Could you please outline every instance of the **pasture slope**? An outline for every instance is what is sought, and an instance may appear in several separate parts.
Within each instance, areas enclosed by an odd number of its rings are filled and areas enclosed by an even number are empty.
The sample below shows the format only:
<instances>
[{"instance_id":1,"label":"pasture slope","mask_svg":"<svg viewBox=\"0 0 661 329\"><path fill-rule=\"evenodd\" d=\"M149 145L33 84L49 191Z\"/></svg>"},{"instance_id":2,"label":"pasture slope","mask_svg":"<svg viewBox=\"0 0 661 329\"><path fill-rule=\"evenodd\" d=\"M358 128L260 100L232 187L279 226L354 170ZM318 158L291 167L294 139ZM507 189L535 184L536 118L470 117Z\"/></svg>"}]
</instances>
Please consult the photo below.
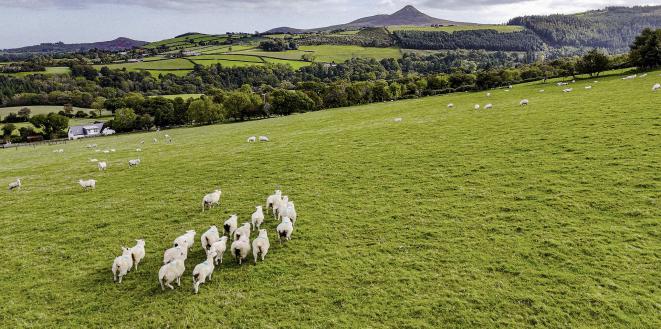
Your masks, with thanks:
<instances>
[{"instance_id":1,"label":"pasture slope","mask_svg":"<svg viewBox=\"0 0 661 329\"><path fill-rule=\"evenodd\" d=\"M369 327L373 328L564 327L658 328L661 257L659 191L661 94L651 93L651 85L661 79L659 70L644 78L624 81L616 77L601 77L592 90L583 89L586 81L577 82L572 93L565 94L554 84L517 85L509 92L494 90L488 99L484 93L464 93L339 109L252 122L170 130L174 144L150 144L151 139L165 132L114 136L47 147L0 150L2 265L0 269L0 328L100 327L135 328L159 327L306 328ZM278 186L295 201L299 217L293 240L279 246L274 235L275 221L267 218L272 247L264 263L236 265L229 255L197 296L192 294L191 270L204 259L198 237L211 224L220 225L231 213L238 213L241 223ZM156 280L164 249L186 229L197 229L195 246L187 261L181 288L162 292ZM137 272L130 272L121 285L113 283L110 268L122 245L132 245L137 238L146 238L147 256ZM200 213L201 197L218 186L224 191L220 208ZM81 177L98 179L97 190L84 193L76 183ZM90 142L119 150L106 156L83 147ZM11 194L5 186L18 176L23 180L24 189ZM245 143L246 136L268 134L271 143ZM109 171L100 173L89 159L109 160ZM494 110L473 110L473 104L494 103ZM128 170L127 159L142 158L141 166ZM140 154L134 151L140 139L148 140ZM522 97L531 100L527 108L517 106ZM65 153L53 154L53 148L64 148Z\"/></svg>"}]
</instances>

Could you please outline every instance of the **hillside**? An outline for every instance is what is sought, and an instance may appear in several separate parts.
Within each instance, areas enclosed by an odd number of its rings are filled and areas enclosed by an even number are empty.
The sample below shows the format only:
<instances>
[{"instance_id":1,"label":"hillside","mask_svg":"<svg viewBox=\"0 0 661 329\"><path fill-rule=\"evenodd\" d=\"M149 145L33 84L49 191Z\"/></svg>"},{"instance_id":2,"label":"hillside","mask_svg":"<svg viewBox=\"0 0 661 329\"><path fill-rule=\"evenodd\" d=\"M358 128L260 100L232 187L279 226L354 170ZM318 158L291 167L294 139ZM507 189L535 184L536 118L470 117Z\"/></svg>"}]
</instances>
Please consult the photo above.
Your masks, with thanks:
<instances>
[{"instance_id":1,"label":"hillside","mask_svg":"<svg viewBox=\"0 0 661 329\"><path fill-rule=\"evenodd\" d=\"M55 43L43 43L39 45L29 46L20 48L8 49L3 50L4 52L11 53L61 53L82 52L94 49L109 51L117 51L128 50L146 45L148 42L134 40L127 38L122 37L109 41L89 43L67 44L61 42Z\"/></svg>"},{"instance_id":2,"label":"hillside","mask_svg":"<svg viewBox=\"0 0 661 329\"><path fill-rule=\"evenodd\" d=\"M419 26L444 25L467 25L473 23L456 22L432 17L421 12L411 5L408 5L398 11L390 15L384 14L371 16L358 19L348 23L324 27L308 29L298 29L287 27L281 27L267 31L266 34L281 33L294 33L313 32L348 29L356 29L368 27L384 27L396 25Z\"/></svg>"},{"instance_id":3,"label":"hillside","mask_svg":"<svg viewBox=\"0 0 661 329\"><path fill-rule=\"evenodd\" d=\"M658 110L650 106L660 95L649 90L661 72L656 70L647 77L624 81L617 76L576 82L574 92L566 94L553 84L516 85L511 91L493 90L490 99L482 93L466 93L324 111L258 121L116 136L0 152L0 183L3 187L0 233L7 248L1 248L0 289L3 293L1 328L103 327L160 328L350 328L360 326L379 328L477 328L658 327L659 221L659 151ZM275 234L276 221L267 216L265 224L272 246L264 262L238 265L228 253L209 281L193 296L191 282L193 267L205 259L198 238L211 224L219 225L234 212L242 223L278 187L296 203L298 218L291 242L279 245ZM198 232L179 288L162 291L156 279L163 253L176 236L192 228ZM147 255L137 271L131 271L120 284L113 283L110 268L122 245L133 246L140 237L146 240ZM220 207L201 213L200 198L218 186L224 191ZM83 192L76 182L83 177L97 179L96 191ZM162 139L165 132L173 138L174 144L146 142L139 154L134 151L140 140ZM271 143L245 143L247 136L268 134ZM11 194L5 186L20 176L24 188ZM115 148L117 153L101 154L84 146L96 142L100 149ZM100 172L90 158L109 161L108 171ZM494 110L472 111L473 104L494 103ZM130 170L125 161L140 157L142 164ZM522 97L531 100L527 109L517 106Z\"/></svg>"}]
</instances>

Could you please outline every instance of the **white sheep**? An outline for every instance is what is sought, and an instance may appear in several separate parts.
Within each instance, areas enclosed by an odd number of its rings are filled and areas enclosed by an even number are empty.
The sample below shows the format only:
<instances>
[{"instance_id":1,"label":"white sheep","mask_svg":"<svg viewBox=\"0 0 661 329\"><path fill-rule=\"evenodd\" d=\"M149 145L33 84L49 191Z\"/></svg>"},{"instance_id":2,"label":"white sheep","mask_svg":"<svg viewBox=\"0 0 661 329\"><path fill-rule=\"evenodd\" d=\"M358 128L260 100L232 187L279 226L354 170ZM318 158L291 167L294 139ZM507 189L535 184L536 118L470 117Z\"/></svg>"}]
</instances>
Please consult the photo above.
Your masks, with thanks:
<instances>
[{"instance_id":1,"label":"white sheep","mask_svg":"<svg viewBox=\"0 0 661 329\"><path fill-rule=\"evenodd\" d=\"M634 79L638 76L635 74L634 75L630 75L622 78L622 80L629 80Z\"/></svg>"},{"instance_id":2,"label":"white sheep","mask_svg":"<svg viewBox=\"0 0 661 329\"><path fill-rule=\"evenodd\" d=\"M221 264L223 259L223 255L226 250L228 237L226 236L222 236L219 240L212 244L210 250L212 250L216 252L216 258L215 256L216 265Z\"/></svg>"},{"instance_id":3,"label":"white sheep","mask_svg":"<svg viewBox=\"0 0 661 329\"><path fill-rule=\"evenodd\" d=\"M145 255L145 241L142 239L138 239L140 240L136 240L136 244L135 246L131 248L131 254L134 265L135 270L137 271L138 265L141 262Z\"/></svg>"},{"instance_id":4,"label":"white sheep","mask_svg":"<svg viewBox=\"0 0 661 329\"><path fill-rule=\"evenodd\" d=\"M394 122L402 122L403 119L399 117L397 118L396 119L395 117Z\"/></svg>"},{"instance_id":5,"label":"white sheep","mask_svg":"<svg viewBox=\"0 0 661 329\"><path fill-rule=\"evenodd\" d=\"M454 104L452 103L450 103L446 106L449 108L454 108Z\"/></svg>"},{"instance_id":6,"label":"white sheep","mask_svg":"<svg viewBox=\"0 0 661 329\"><path fill-rule=\"evenodd\" d=\"M203 197L202 204L202 209L203 213L204 211L207 207L210 209L219 204L221 196L222 193L220 189L215 189L214 192L207 194Z\"/></svg>"},{"instance_id":7,"label":"white sheep","mask_svg":"<svg viewBox=\"0 0 661 329\"><path fill-rule=\"evenodd\" d=\"M291 239L291 235L293 231L293 225L289 217L283 217L282 222L277 226L276 230L278 234L280 243L282 243L282 239L285 238L285 240L289 240Z\"/></svg>"},{"instance_id":8,"label":"white sheep","mask_svg":"<svg viewBox=\"0 0 661 329\"><path fill-rule=\"evenodd\" d=\"M241 235L240 239L235 241L231 245L231 253L233 257L237 259L238 263L241 264L243 260L247 257L250 251L250 246L249 235Z\"/></svg>"},{"instance_id":9,"label":"white sheep","mask_svg":"<svg viewBox=\"0 0 661 329\"><path fill-rule=\"evenodd\" d=\"M272 208L274 212L274 217L275 215L275 208L281 199L282 193L280 190L275 190L274 194L267 197L266 202L266 209Z\"/></svg>"},{"instance_id":10,"label":"white sheep","mask_svg":"<svg viewBox=\"0 0 661 329\"><path fill-rule=\"evenodd\" d=\"M237 240L242 236L248 236L249 238L251 231L251 224L249 223L244 223L243 225L237 228L234 232L233 236L233 240Z\"/></svg>"},{"instance_id":11,"label":"white sheep","mask_svg":"<svg viewBox=\"0 0 661 329\"><path fill-rule=\"evenodd\" d=\"M259 141L262 142L268 142L270 141L268 137L266 136L259 136Z\"/></svg>"},{"instance_id":12,"label":"white sheep","mask_svg":"<svg viewBox=\"0 0 661 329\"><path fill-rule=\"evenodd\" d=\"M228 234L229 236L233 236L233 235L235 231L238 227L238 218L237 214L233 214L223 223L224 232Z\"/></svg>"},{"instance_id":13,"label":"white sheep","mask_svg":"<svg viewBox=\"0 0 661 329\"><path fill-rule=\"evenodd\" d=\"M90 162L98 162L99 160L95 158L91 159L90 158Z\"/></svg>"},{"instance_id":14,"label":"white sheep","mask_svg":"<svg viewBox=\"0 0 661 329\"><path fill-rule=\"evenodd\" d=\"M110 149L110 152L114 152L112 153L116 152L116 149Z\"/></svg>"},{"instance_id":15,"label":"white sheep","mask_svg":"<svg viewBox=\"0 0 661 329\"><path fill-rule=\"evenodd\" d=\"M486 94L487 97L490 97L491 95L490 91L489 93L488 91Z\"/></svg>"},{"instance_id":16,"label":"white sheep","mask_svg":"<svg viewBox=\"0 0 661 329\"><path fill-rule=\"evenodd\" d=\"M104 161L97 163L99 171L105 171L107 168L107 163Z\"/></svg>"},{"instance_id":17,"label":"white sheep","mask_svg":"<svg viewBox=\"0 0 661 329\"><path fill-rule=\"evenodd\" d=\"M489 103L485 105L484 108L485 109L492 109L493 107L494 106L490 103Z\"/></svg>"},{"instance_id":18,"label":"white sheep","mask_svg":"<svg viewBox=\"0 0 661 329\"><path fill-rule=\"evenodd\" d=\"M654 86L653 84L652 91L655 92L661 89L661 84L657 83Z\"/></svg>"},{"instance_id":19,"label":"white sheep","mask_svg":"<svg viewBox=\"0 0 661 329\"><path fill-rule=\"evenodd\" d=\"M9 189L9 191L16 190L20 190L21 186L21 181L22 180L18 179L16 181L9 183L8 187Z\"/></svg>"},{"instance_id":20,"label":"white sheep","mask_svg":"<svg viewBox=\"0 0 661 329\"><path fill-rule=\"evenodd\" d=\"M201 245L203 249L205 251L209 249L213 243L217 242L220 238L218 230L216 226L212 225L207 231L202 234L200 239L201 241Z\"/></svg>"},{"instance_id":21,"label":"white sheep","mask_svg":"<svg viewBox=\"0 0 661 329\"><path fill-rule=\"evenodd\" d=\"M286 210L287 204L289 203L289 199L288 196L283 196L280 200L277 206L277 209L273 209L275 210L273 211L277 210L277 215L276 217L279 221L281 218L281 212L285 210Z\"/></svg>"},{"instance_id":22,"label":"white sheep","mask_svg":"<svg viewBox=\"0 0 661 329\"><path fill-rule=\"evenodd\" d=\"M153 144L157 144L158 143L158 139L157 138L153 138Z\"/></svg>"},{"instance_id":23,"label":"white sheep","mask_svg":"<svg viewBox=\"0 0 661 329\"><path fill-rule=\"evenodd\" d=\"M507 92L511 91L508 89L503 90L506 92Z\"/></svg>"},{"instance_id":24,"label":"white sheep","mask_svg":"<svg viewBox=\"0 0 661 329\"><path fill-rule=\"evenodd\" d=\"M573 80L572 79L571 83L575 83L577 81Z\"/></svg>"},{"instance_id":25,"label":"white sheep","mask_svg":"<svg viewBox=\"0 0 661 329\"><path fill-rule=\"evenodd\" d=\"M529 102L529 100L528 99L524 99L522 100L521 100L519 104L521 105L519 106L527 106Z\"/></svg>"},{"instance_id":26,"label":"white sheep","mask_svg":"<svg viewBox=\"0 0 661 329\"><path fill-rule=\"evenodd\" d=\"M563 90L563 92L568 93L573 91L573 88L567 88Z\"/></svg>"},{"instance_id":27,"label":"white sheep","mask_svg":"<svg viewBox=\"0 0 661 329\"><path fill-rule=\"evenodd\" d=\"M136 148L136 152L140 152L143 150L140 148Z\"/></svg>"},{"instance_id":28,"label":"white sheep","mask_svg":"<svg viewBox=\"0 0 661 329\"><path fill-rule=\"evenodd\" d=\"M480 109L480 105L479 104L475 104L474 107L475 110L479 110Z\"/></svg>"},{"instance_id":29,"label":"white sheep","mask_svg":"<svg viewBox=\"0 0 661 329\"><path fill-rule=\"evenodd\" d=\"M122 246L122 255L114 259L111 269L113 274L113 281L117 281L118 278L121 284L123 277L129 272L133 265L133 263L130 249Z\"/></svg>"},{"instance_id":30,"label":"white sheep","mask_svg":"<svg viewBox=\"0 0 661 329\"><path fill-rule=\"evenodd\" d=\"M174 240L173 245L175 247L180 246L183 248L187 248L191 251L194 244L194 242L196 231L194 230L187 230L186 233L178 237Z\"/></svg>"},{"instance_id":31,"label":"white sheep","mask_svg":"<svg viewBox=\"0 0 661 329\"><path fill-rule=\"evenodd\" d=\"M295 208L294 202L292 201L293 202L288 202L286 208L285 206L282 210L280 214L280 218L285 217L289 217L292 222L293 226L294 225L296 221L297 215Z\"/></svg>"},{"instance_id":32,"label":"white sheep","mask_svg":"<svg viewBox=\"0 0 661 329\"><path fill-rule=\"evenodd\" d=\"M645 73L643 75L642 73L639 77L638 75L638 78L643 78L647 76L649 74Z\"/></svg>"},{"instance_id":33,"label":"white sheep","mask_svg":"<svg viewBox=\"0 0 661 329\"><path fill-rule=\"evenodd\" d=\"M593 87L589 85L584 87L587 91L588 90L593 89L591 88Z\"/></svg>"},{"instance_id":34,"label":"white sheep","mask_svg":"<svg viewBox=\"0 0 661 329\"><path fill-rule=\"evenodd\" d=\"M544 89L540 89L539 92L542 93L546 91Z\"/></svg>"},{"instance_id":35,"label":"white sheep","mask_svg":"<svg viewBox=\"0 0 661 329\"><path fill-rule=\"evenodd\" d=\"M139 165L141 161L140 159L133 159L128 161L129 168L131 168Z\"/></svg>"},{"instance_id":36,"label":"white sheep","mask_svg":"<svg viewBox=\"0 0 661 329\"><path fill-rule=\"evenodd\" d=\"M198 293L200 284L205 283L207 279L211 282L212 275L215 267L214 264L214 259L217 255L215 251L209 250L207 253L207 259L203 262L195 266L193 273L193 287L196 294Z\"/></svg>"},{"instance_id":37,"label":"white sheep","mask_svg":"<svg viewBox=\"0 0 661 329\"><path fill-rule=\"evenodd\" d=\"M86 191L90 189L95 189L96 184L96 180L92 179L86 180L80 179L79 182L80 186Z\"/></svg>"},{"instance_id":38,"label":"white sheep","mask_svg":"<svg viewBox=\"0 0 661 329\"><path fill-rule=\"evenodd\" d=\"M557 86L564 86L568 84L568 83L563 82L559 82L558 81Z\"/></svg>"},{"instance_id":39,"label":"white sheep","mask_svg":"<svg viewBox=\"0 0 661 329\"><path fill-rule=\"evenodd\" d=\"M143 145L145 142L145 140L142 140L138 142L140 143L138 144Z\"/></svg>"},{"instance_id":40,"label":"white sheep","mask_svg":"<svg viewBox=\"0 0 661 329\"><path fill-rule=\"evenodd\" d=\"M110 153L110 151L108 150L103 150L103 153L106 154Z\"/></svg>"},{"instance_id":41,"label":"white sheep","mask_svg":"<svg viewBox=\"0 0 661 329\"><path fill-rule=\"evenodd\" d=\"M183 260L173 260L173 261L162 266L159 271L159 282L163 291L164 289L164 285L174 290L174 287L170 284L176 280L178 286L181 286L180 280L184 273L185 269L185 265Z\"/></svg>"},{"instance_id":42,"label":"white sheep","mask_svg":"<svg viewBox=\"0 0 661 329\"><path fill-rule=\"evenodd\" d=\"M261 260L263 261L270 247L270 244L267 231L266 229L259 229L258 237L253 240L252 245L253 254L255 265L257 262L258 256L261 256Z\"/></svg>"},{"instance_id":43,"label":"white sheep","mask_svg":"<svg viewBox=\"0 0 661 329\"><path fill-rule=\"evenodd\" d=\"M256 210L251 216L251 222L253 226L253 229L259 229L264 220L264 215L263 210L261 205L257 206L256 205Z\"/></svg>"},{"instance_id":44,"label":"white sheep","mask_svg":"<svg viewBox=\"0 0 661 329\"><path fill-rule=\"evenodd\" d=\"M172 261L177 260L185 261L187 258L187 254L188 250L186 247L180 246L176 246L178 247L173 247L165 250L163 258L163 264L171 263Z\"/></svg>"},{"instance_id":45,"label":"white sheep","mask_svg":"<svg viewBox=\"0 0 661 329\"><path fill-rule=\"evenodd\" d=\"M250 136L247 140L248 143L255 142L256 142L257 138L256 136Z\"/></svg>"},{"instance_id":46,"label":"white sheep","mask_svg":"<svg viewBox=\"0 0 661 329\"><path fill-rule=\"evenodd\" d=\"M172 143L172 139L170 135L166 134L164 136L166 143Z\"/></svg>"},{"instance_id":47,"label":"white sheep","mask_svg":"<svg viewBox=\"0 0 661 329\"><path fill-rule=\"evenodd\" d=\"M510 85L509 84L508 89L512 89L513 87L514 86Z\"/></svg>"}]
</instances>

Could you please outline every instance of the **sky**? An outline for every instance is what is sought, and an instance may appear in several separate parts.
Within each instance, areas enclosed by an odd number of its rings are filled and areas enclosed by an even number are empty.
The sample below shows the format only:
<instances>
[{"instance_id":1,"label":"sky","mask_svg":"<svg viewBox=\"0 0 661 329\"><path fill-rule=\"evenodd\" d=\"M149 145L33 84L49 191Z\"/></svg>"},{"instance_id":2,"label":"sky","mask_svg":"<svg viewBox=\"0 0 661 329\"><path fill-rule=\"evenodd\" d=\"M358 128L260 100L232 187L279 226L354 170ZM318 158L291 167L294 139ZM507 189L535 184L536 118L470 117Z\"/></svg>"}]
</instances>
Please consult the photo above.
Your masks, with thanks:
<instances>
[{"instance_id":1,"label":"sky","mask_svg":"<svg viewBox=\"0 0 661 329\"><path fill-rule=\"evenodd\" d=\"M0 49L12 48L48 42L59 42L72 43L105 41L123 37L146 41L157 41L188 32L219 34L227 32L244 32L265 31L274 27L287 26L299 28L312 28L345 23L366 16L394 12L409 4L434 17L450 20L481 23L503 23L515 16L538 14L572 13L618 5L660 5L660 0L430 0L178 0L0 0Z\"/></svg>"}]
</instances>

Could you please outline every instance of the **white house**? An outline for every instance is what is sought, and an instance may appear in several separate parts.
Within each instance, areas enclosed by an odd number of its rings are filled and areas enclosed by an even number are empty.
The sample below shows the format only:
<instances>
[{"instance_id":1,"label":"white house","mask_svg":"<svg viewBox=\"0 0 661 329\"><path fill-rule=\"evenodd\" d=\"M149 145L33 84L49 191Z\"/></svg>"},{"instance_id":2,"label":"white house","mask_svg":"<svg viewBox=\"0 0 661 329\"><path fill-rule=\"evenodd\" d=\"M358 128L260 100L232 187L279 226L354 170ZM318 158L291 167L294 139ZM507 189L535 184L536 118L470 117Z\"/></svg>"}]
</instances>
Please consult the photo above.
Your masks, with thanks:
<instances>
[{"instance_id":1,"label":"white house","mask_svg":"<svg viewBox=\"0 0 661 329\"><path fill-rule=\"evenodd\" d=\"M96 123L92 124L77 126L73 126L69 128L68 133L68 138L71 140L88 137L93 137L103 135L110 135L115 133L115 131L109 128L104 128L104 123Z\"/></svg>"}]
</instances>

